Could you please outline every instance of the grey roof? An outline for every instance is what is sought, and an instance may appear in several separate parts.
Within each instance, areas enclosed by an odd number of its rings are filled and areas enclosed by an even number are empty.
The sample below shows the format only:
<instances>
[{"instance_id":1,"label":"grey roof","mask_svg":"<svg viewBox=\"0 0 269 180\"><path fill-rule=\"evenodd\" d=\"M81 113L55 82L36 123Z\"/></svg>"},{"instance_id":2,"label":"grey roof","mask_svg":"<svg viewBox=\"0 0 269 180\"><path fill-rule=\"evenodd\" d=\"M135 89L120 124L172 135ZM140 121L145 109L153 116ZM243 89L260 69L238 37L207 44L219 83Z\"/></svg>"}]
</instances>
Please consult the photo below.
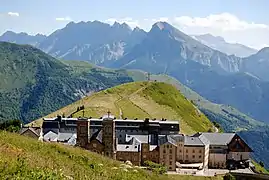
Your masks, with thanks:
<instances>
[{"instance_id":1,"label":"grey roof","mask_svg":"<svg viewBox=\"0 0 269 180\"><path fill-rule=\"evenodd\" d=\"M66 144L74 146L76 145L76 141L77 135L75 134L73 134L71 138L70 138Z\"/></svg>"},{"instance_id":2,"label":"grey roof","mask_svg":"<svg viewBox=\"0 0 269 180\"><path fill-rule=\"evenodd\" d=\"M24 127L20 130L20 134L22 134L29 130L33 132L33 133L39 137L40 135L40 130L42 129L38 128L26 127Z\"/></svg>"},{"instance_id":3,"label":"grey roof","mask_svg":"<svg viewBox=\"0 0 269 180\"><path fill-rule=\"evenodd\" d=\"M58 141L63 142L67 142L74 134L75 133L59 133L58 136Z\"/></svg>"},{"instance_id":4,"label":"grey roof","mask_svg":"<svg viewBox=\"0 0 269 180\"><path fill-rule=\"evenodd\" d=\"M56 132L50 131L44 135L43 138L45 141L57 141L58 135L59 134L54 133Z\"/></svg>"},{"instance_id":5,"label":"grey roof","mask_svg":"<svg viewBox=\"0 0 269 180\"><path fill-rule=\"evenodd\" d=\"M184 145L189 146L204 146L205 145L203 141L198 137L190 136L185 136L184 139Z\"/></svg>"},{"instance_id":6,"label":"grey roof","mask_svg":"<svg viewBox=\"0 0 269 180\"><path fill-rule=\"evenodd\" d=\"M201 136L204 136L210 143L210 145L228 145L231 141L232 139L235 135L235 133L201 133Z\"/></svg>"},{"instance_id":7,"label":"grey roof","mask_svg":"<svg viewBox=\"0 0 269 180\"><path fill-rule=\"evenodd\" d=\"M99 141L101 144L102 142L102 133L103 135L102 131L103 132L101 128L100 130L99 130L93 134L90 138L90 142L91 141L95 139Z\"/></svg>"},{"instance_id":8,"label":"grey roof","mask_svg":"<svg viewBox=\"0 0 269 180\"><path fill-rule=\"evenodd\" d=\"M141 143L148 143L148 141L151 142L151 135L130 135L126 134L126 142L128 142L134 138Z\"/></svg>"},{"instance_id":9,"label":"grey roof","mask_svg":"<svg viewBox=\"0 0 269 180\"><path fill-rule=\"evenodd\" d=\"M174 135L169 135L177 142L184 142L184 135L182 134L178 134Z\"/></svg>"},{"instance_id":10,"label":"grey roof","mask_svg":"<svg viewBox=\"0 0 269 180\"><path fill-rule=\"evenodd\" d=\"M176 146L176 141L169 135L165 135L167 136L159 136L158 143L160 145L167 143L168 143L172 144Z\"/></svg>"}]
</instances>

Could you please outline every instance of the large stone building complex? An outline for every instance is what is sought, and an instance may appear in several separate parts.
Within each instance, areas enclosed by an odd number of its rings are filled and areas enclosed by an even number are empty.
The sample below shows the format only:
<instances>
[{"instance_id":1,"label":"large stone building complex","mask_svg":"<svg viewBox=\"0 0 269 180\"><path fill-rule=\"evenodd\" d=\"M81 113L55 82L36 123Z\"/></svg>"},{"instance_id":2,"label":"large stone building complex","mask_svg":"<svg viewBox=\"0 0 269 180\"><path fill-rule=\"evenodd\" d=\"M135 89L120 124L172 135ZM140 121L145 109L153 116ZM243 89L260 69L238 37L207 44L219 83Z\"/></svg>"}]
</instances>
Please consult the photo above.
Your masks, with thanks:
<instances>
[{"instance_id":1,"label":"large stone building complex","mask_svg":"<svg viewBox=\"0 0 269 180\"><path fill-rule=\"evenodd\" d=\"M180 134L179 121L157 120L117 119L109 114L101 119L75 118L62 118L60 117L48 119L44 119L42 129L44 141L53 141L65 143L72 145L76 145L89 150L120 161L130 161L135 165L142 165L146 161L151 161L165 165L170 170L176 170L176 168L195 168L199 169L214 168L226 168L228 164L243 163L249 159L251 149L236 133L197 133L191 136Z\"/></svg>"}]
</instances>

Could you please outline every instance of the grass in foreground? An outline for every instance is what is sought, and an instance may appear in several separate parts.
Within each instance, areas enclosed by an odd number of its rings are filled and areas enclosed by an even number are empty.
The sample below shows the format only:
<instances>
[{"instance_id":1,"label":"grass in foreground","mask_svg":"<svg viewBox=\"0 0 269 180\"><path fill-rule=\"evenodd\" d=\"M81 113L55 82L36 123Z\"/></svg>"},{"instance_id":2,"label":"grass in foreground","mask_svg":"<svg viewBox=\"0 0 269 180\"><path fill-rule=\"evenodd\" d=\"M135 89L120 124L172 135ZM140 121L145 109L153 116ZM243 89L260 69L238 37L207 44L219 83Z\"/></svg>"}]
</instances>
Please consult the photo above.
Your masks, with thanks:
<instances>
[{"instance_id":1,"label":"grass in foreground","mask_svg":"<svg viewBox=\"0 0 269 180\"><path fill-rule=\"evenodd\" d=\"M97 154L78 148L71 147L58 144L38 142L37 140L15 134L9 133L4 131L0 131L0 179L85 179L104 180L108 179L123 180L150 180L148 179L158 180L173 179L171 180L182 179L213 179L211 178L200 178L189 176L178 176L158 175L134 167L126 170L122 168L120 162L109 159Z\"/></svg>"},{"instance_id":2,"label":"grass in foreground","mask_svg":"<svg viewBox=\"0 0 269 180\"><path fill-rule=\"evenodd\" d=\"M254 161L251 162L254 164L256 171L260 173L269 174L269 171L267 170L258 163Z\"/></svg>"}]
</instances>

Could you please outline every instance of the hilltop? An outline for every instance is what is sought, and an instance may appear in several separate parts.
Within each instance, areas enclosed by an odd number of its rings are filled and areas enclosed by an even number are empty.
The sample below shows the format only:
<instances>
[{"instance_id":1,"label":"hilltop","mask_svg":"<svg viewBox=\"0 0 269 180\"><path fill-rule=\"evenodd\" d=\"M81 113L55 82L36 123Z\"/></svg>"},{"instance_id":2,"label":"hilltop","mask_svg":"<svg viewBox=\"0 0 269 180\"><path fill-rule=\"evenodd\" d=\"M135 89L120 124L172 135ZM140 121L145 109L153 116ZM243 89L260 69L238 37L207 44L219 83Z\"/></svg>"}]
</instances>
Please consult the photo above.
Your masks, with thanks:
<instances>
[{"instance_id":1,"label":"hilltop","mask_svg":"<svg viewBox=\"0 0 269 180\"><path fill-rule=\"evenodd\" d=\"M109 110L116 116L123 119L126 118L133 118L144 119L146 118L155 119L179 120L182 132L188 134L196 132L206 132L211 129L212 130L213 126L211 122L206 117L206 116L180 93L177 88L172 85L160 82L132 82L107 89L103 91L93 94L63 108L45 117L53 117L57 115L63 115L68 116L72 114L72 117L78 117L83 116L83 111L85 117L101 117ZM76 111L80 107L84 105L84 110Z\"/></svg>"}]
</instances>

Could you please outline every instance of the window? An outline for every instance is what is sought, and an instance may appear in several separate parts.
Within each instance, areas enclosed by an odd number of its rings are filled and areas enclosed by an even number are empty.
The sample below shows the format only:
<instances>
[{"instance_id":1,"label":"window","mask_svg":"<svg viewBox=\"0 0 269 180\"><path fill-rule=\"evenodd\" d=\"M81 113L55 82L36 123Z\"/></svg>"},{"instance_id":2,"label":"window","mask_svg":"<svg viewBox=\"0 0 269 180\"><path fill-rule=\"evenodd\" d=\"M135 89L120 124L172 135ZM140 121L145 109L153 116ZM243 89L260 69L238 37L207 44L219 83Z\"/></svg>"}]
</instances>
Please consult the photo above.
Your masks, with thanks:
<instances>
[{"instance_id":1,"label":"window","mask_svg":"<svg viewBox=\"0 0 269 180\"><path fill-rule=\"evenodd\" d=\"M186 149L186 153L188 153L188 149Z\"/></svg>"},{"instance_id":2,"label":"window","mask_svg":"<svg viewBox=\"0 0 269 180\"><path fill-rule=\"evenodd\" d=\"M173 169L171 168L173 167L169 167L169 170Z\"/></svg>"},{"instance_id":3,"label":"window","mask_svg":"<svg viewBox=\"0 0 269 180\"><path fill-rule=\"evenodd\" d=\"M167 148L169 148L169 145L167 145Z\"/></svg>"},{"instance_id":4,"label":"window","mask_svg":"<svg viewBox=\"0 0 269 180\"><path fill-rule=\"evenodd\" d=\"M192 158L195 159L195 155L193 155Z\"/></svg>"},{"instance_id":5,"label":"window","mask_svg":"<svg viewBox=\"0 0 269 180\"><path fill-rule=\"evenodd\" d=\"M202 150L199 150L199 153L202 153Z\"/></svg>"},{"instance_id":6,"label":"window","mask_svg":"<svg viewBox=\"0 0 269 180\"><path fill-rule=\"evenodd\" d=\"M165 149L164 148L163 153L166 153Z\"/></svg>"},{"instance_id":7,"label":"window","mask_svg":"<svg viewBox=\"0 0 269 180\"><path fill-rule=\"evenodd\" d=\"M180 148L179 152L181 153L182 152Z\"/></svg>"},{"instance_id":8,"label":"window","mask_svg":"<svg viewBox=\"0 0 269 180\"><path fill-rule=\"evenodd\" d=\"M172 153L172 149L171 148L169 152L170 152L171 155Z\"/></svg>"},{"instance_id":9,"label":"window","mask_svg":"<svg viewBox=\"0 0 269 180\"><path fill-rule=\"evenodd\" d=\"M195 150L193 150L193 153L195 153Z\"/></svg>"},{"instance_id":10,"label":"window","mask_svg":"<svg viewBox=\"0 0 269 180\"><path fill-rule=\"evenodd\" d=\"M188 155L186 155L186 158L188 158Z\"/></svg>"},{"instance_id":11,"label":"window","mask_svg":"<svg viewBox=\"0 0 269 180\"><path fill-rule=\"evenodd\" d=\"M200 154L199 158L200 160L202 156Z\"/></svg>"},{"instance_id":12,"label":"window","mask_svg":"<svg viewBox=\"0 0 269 180\"><path fill-rule=\"evenodd\" d=\"M172 165L172 161L170 161L170 165Z\"/></svg>"}]
</instances>

